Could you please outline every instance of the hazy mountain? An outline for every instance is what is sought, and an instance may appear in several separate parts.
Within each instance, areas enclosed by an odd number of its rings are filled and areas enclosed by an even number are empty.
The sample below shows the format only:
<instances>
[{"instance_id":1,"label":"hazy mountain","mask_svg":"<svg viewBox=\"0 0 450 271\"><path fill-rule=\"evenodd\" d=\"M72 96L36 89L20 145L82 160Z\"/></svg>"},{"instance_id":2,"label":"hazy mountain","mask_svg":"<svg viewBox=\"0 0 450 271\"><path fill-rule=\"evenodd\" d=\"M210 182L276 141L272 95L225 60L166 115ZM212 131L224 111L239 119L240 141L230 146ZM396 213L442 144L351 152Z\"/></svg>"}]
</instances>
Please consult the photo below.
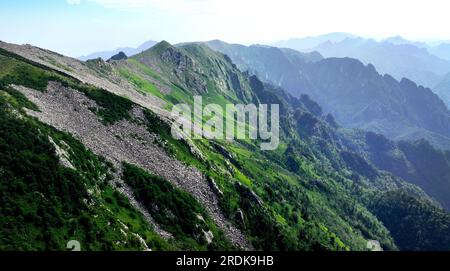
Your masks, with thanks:
<instances>
[{"instance_id":1,"label":"hazy mountain","mask_svg":"<svg viewBox=\"0 0 450 271\"><path fill-rule=\"evenodd\" d=\"M405 39L400 36L396 36L385 39L381 41L376 41L372 39L367 39L343 33L333 33L321 36L296 39L275 43L274 46L282 48L289 48L305 52L316 51L320 53L325 57L348 57L355 58L361 61L365 64L373 64L380 74L388 74L399 80L406 78L431 89L440 95L446 104L450 104L448 97L447 91L443 91L443 85L447 82L445 77L450 71L450 47L448 43L442 42L437 44L413 41Z\"/></svg>"},{"instance_id":2,"label":"hazy mountain","mask_svg":"<svg viewBox=\"0 0 450 271\"><path fill-rule=\"evenodd\" d=\"M426 43L422 42L418 42L405 39L403 37L399 36L393 36L395 37L390 37L383 40L383 42L386 42L397 45L413 45L420 48L427 48L430 46Z\"/></svg>"},{"instance_id":3,"label":"hazy mountain","mask_svg":"<svg viewBox=\"0 0 450 271\"><path fill-rule=\"evenodd\" d=\"M118 54L121 52L125 53L127 56L131 56L137 54L150 48L156 44L157 42L150 40L145 42L136 48L127 47L121 48L116 49L111 51L96 52L85 56L80 56L78 59L85 61L90 59L94 59L101 58L105 61L109 59L113 56Z\"/></svg>"},{"instance_id":4,"label":"hazy mountain","mask_svg":"<svg viewBox=\"0 0 450 271\"><path fill-rule=\"evenodd\" d=\"M300 51L307 50L315 47L325 42L339 42L345 39L350 38L354 38L355 36L351 34L339 32L331 33L318 36L309 37L301 38L294 38L287 40L283 41L279 41L271 44L273 46L283 48L289 48L294 49Z\"/></svg>"},{"instance_id":5,"label":"hazy mountain","mask_svg":"<svg viewBox=\"0 0 450 271\"><path fill-rule=\"evenodd\" d=\"M445 76L444 77L434 88L435 93L437 93L443 100L447 105L450 109L450 73Z\"/></svg>"},{"instance_id":6,"label":"hazy mountain","mask_svg":"<svg viewBox=\"0 0 450 271\"><path fill-rule=\"evenodd\" d=\"M428 52L426 48L417 47L411 43L407 43L397 44L385 41L381 42L359 38L350 38L339 42L325 42L311 49L319 52L325 57L349 57L358 59L366 64L373 64L380 73L385 74L389 74L398 80L405 78L412 80L423 86L432 88L439 83L443 76L450 71L450 61L442 59Z\"/></svg>"},{"instance_id":7,"label":"hazy mountain","mask_svg":"<svg viewBox=\"0 0 450 271\"><path fill-rule=\"evenodd\" d=\"M450 43L442 43L438 45L430 47L429 50L431 53L443 59L449 60L450 62Z\"/></svg>"},{"instance_id":8,"label":"hazy mountain","mask_svg":"<svg viewBox=\"0 0 450 271\"><path fill-rule=\"evenodd\" d=\"M422 138L428 138L434 145L448 149L450 148L450 114L444 103L431 90L418 86L410 80L404 79L399 81L388 75L381 76L375 69L373 65L366 66L356 59L346 58L330 58L317 61L293 61L290 55L283 50L272 47L252 46L248 47L228 45L218 46L216 42L208 45L229 55L240 68L248 69L265 81L271 82L284 88L293 95L298 97L302 94L308 94L322 106L325 111L333 114L339 124L347 127L362 128L378 132L394 139L409 139L416 140ZM251 54L249 50L259 53ZM361 40L364 44L368 42Z\"/></svg>"}]
</instances>

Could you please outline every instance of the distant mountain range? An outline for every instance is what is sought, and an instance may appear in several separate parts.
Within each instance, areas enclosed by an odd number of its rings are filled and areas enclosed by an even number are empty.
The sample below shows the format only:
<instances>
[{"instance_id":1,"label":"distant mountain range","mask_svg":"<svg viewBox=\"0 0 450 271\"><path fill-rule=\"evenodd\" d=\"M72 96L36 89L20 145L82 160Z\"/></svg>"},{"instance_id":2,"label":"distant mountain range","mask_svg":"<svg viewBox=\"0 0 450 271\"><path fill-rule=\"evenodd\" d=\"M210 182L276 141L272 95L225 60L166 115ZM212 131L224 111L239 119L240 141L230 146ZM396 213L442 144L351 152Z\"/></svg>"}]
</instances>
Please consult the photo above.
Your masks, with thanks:
<instances>
[{"instance_id":1,"label":"distant mountain range","mask_svg":"<svg viewBox=\"0 0 450 271\"><path fill-rule=\"evenodd\" d=\"M87 60L101 58L106 61L107 60L121 52L125 53L128 57L129 56L135 55L150 48L156 44L158 42L151 40L145 42L136 48L128 47L120 48L110 51L105 51L92 53L88 55L78 57L78 59L85 61Z\"/></svg>"},{"instance_id":2,"label":"distant mountain range","mask_svg":"<svg viewBox=\"0 0 450 271\"><path fill-rule=\"evenodd\" d=\"M429 51L433 54L443 59L450 60L450 43L442 43L438 45L430 48L429 47Z\"/></svg>"},{"instance_id":3,"label":"distant mountain range","mask_svg":"<svg viewBox=\"0 0 450 271\"><path fill-rule=\"evenodd\" d=\"M450 72L450 61L442 59L428 52L427 48L422 48L412 44L396 44L386 41L378 42L374 40L358 38L348 38L340 42L325 42L311 49L319 52L326 57L348 57L355 58L366 64L373 64L378 71L383 74L389 74L398 80L405 78L412 80L426 87L432 88L438 84L446 74Z\"/></svg>"},{"instance_id":4,"label":"distant mountain range","mask_svg":"<svg viewBox=\"0 0 450 271\"><path fill-rule=\"evenodd\" d=\"M450 150L450 112L440 98L429 89L419 86L407 79L397 80L389 75L380 75L371 64L365 65L358 60L349 58L329 58L321 59L317 53L306 54L284 49L265 46L246 46L228 44L217 41L205 43L210 47L227 55L243 70L248 70L267 82L275 84L285 89L291 94L299 98L301 94L308 94L322 106L325 112L333 114L337 122L347 127L361 128L381 133L393 139L415 139L426 138L435 145Z\"/></svg>"},{"instance_id":5,"label":"distant mountain range","mask_svg":"<svg viewBox=\"0 0 450 271\"><path fill-rule=\"evenodd\" d=\"M402 37L398 35L399 36L390 37L383 40L381 41L384 42L385 42L397 45L412 45L416 46L420 48L428 48L429 46L427 43L421 42L412 41L405 39Z\"/></svg>"},{"instance_id":6,"label":"distant mountain range","mask_svg":"<svg viewBox=\"0 0 450 271\"><path fill-rule=\"evenodd\" d=\"M331 33L318 36L313 36L301 38L292 38L287 40L275 42L270 44L271 46L283 48L289 48L301 51L309 50L323 43L328 42L340 42L348 38L356 38L356 36L354 35L342 32L334 32L336 33Z\"/></svg>"},{"instance_id":7,"label":"distant mountain range","mask_svg":"<svg viewBox=\"0 0 450 271\"><path fill-rule=\"evenodd\" d=\"M315 51L319 52L325 57L348 57L355 58L361 61L365 64L373 64L377 71L383 74L388 74L399 80L406 78L426 87L430 88L440 95L442 94L442 84L446 83L446 78L450 72L450 43L443 42L430 44L423 42L410 41L398 36L379 41L358 37L350 34L342 33L333 33L320 36L294 39L281 42L273 43L274 46L293 49L306 52ZM447 94L440 97L442 97L448 106L450 102ZM449 85L446 89L450 89Z\"/></svg>"},{"instance_id":8,"label":"distant mountain range","mask_svg":"<svg viewBox=\"0 0 450 271\"><path fill-rule=\"evenodd\" d=\"M342 32L335 32L316 36L312 36L300 38L293 38L286 40L269 43L267 44L271 46L283 48L290 48L301 51L308 51L326 42L337 43L341 42L347 39L362 39L375 41L372 39L364 38L353 34ZM387 42L396 45L413 45L420 48L426 48L432 54L443 59L450 60L450 41L446 40L441 40L429 42L423 41L415 41L406 39L399 35L380 40L379 43Z\"/></svg>"}]
</instances>

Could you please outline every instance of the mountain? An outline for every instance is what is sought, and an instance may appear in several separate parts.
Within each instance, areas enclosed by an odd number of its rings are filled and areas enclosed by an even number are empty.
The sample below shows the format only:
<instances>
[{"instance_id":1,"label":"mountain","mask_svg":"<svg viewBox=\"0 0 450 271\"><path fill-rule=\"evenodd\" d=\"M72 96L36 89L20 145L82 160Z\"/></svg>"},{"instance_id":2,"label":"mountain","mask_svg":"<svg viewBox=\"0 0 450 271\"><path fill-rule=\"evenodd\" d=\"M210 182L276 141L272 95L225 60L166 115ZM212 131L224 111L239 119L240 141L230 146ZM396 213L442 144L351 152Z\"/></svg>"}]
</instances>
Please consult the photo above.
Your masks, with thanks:
<instances>
[{"instance_id":1,"label":"mountain","mask_svg":"<svg viewBox=\"0 0 450 271\"><path fill-rule=\"evenodd\" d=\"M161 41L150 49L133 56L107 62L97 59L84 62L36 47L0 43L0 154L1 194L0 249L5 250L65 250L68 240L78 240L84 250L367 250L367 240L378 240L384 250L446 250L450 245L447 232L450 226L448 213L423 189L378 167L367 157L371 152L360 147L364 137L356 130L342 129L330 114L307 95L292 96L278 86L262 82L257 76L239 70L230 57L215 51L203 44L186 44L175 46ZM188 138L177 140L171 134L170 108L181 102L192 106L193 95L201 95L205 101L222 105L232 103L280 104L280 146L274 151L261 151L260 140L212 140ZM302 55L288 50L289 63L303 63ZM311 66L323 61L305 62ZM402 224L395 221L406 220L412 223ZM391 193L397 195L393 205Z\"/></svg>"},{"instance_id":2,"label":"mountain","mask_svg":"<svg viewBox=\"0 0 450 271\"><path fill-rule=\"evenodd\" d=\"M391 173L420 187L426 192L440 203L445 209L450 210L450 197L448 197L450 190L450 152L439 150L430 145L430 143L423 139L412 142L402 141L397 142L389 140L380 134L370 132L361 131L348 134L347 131L345 136L353 139L350 141L343 141L348 148L362 155L372 162L377 168ZM358 141L358 145L353 143Z\"/></svg>"},{"instance_id":3,"label":"mountain","mask_svg":"<svg viewBox=\"0 0 450 271\"><path fill-rule=\"evenodd\" d=\"M366 65L355 59L347 58L327 58L317 61L309 61L298 57L294 59L291 54L287 54L285 50L272 47L253 46L247 47L228 45L217 46L217 42L205 44L230 56L233 61L242 69L249 70L265 81L275 84L285 89L291 94L298 97L302 94L307 94L321 105L325 112L332 114L338 123L346 127L355 128L361 128L381 133L392 139L414 140L425 138L440 148L450 149L450 113L444 103L429 89L419 86L407 79L398 81L389 75L380 75L372 64Z\"/></svg>"},{"instance_id":4,"label":"mountain","mask_svg":"<svg viewBox=\"0 0 450 271\"><path fill-rule=\"evenodd\" d=\"M426 87L430 88L438 94L448 106L450 103L447 92L442 90L442 86L446 81L446 76L450 71L450 46L447 42L433 43L429 43L407 40L400 36L390 37L380 41L376 41L372 39L367 39L344 33L331 33L322 36L292 39L285 41L274 43L273 46L281 48L289 48L303 52L318 52L326 58L333 57L338 57L342 58L347 57L358 59L365 64L372 64L382 74L388 74L399 80L406 78Z\"/></svg>"},{"instance_id":5,"label":"mountain","mask_svg":"<svg viewBox=\"0 0 450 271\"><path fill-rule=\"evenodd\" d=\"M430 47L429 50L431 53L443 59L450 61L450 43L440 43L439 45Z\"/></svg>"},{"instance_id":6,"label":"mountain","mask_svg":"<svg viewBox=\"0 0 450 271\"><path fill-rule=\"evenodd\" d=\"M415 44L410 42L404 43L393 43L385 41L378 42L370 39L356 38L349 38L339 42L326 42L309 49L320 52L324 57L349 57L358 59L366 64L373 64L380 73L385 74L389 74L398 80L406 78L426 87L433 88L442 78L446 74L450 71L450 61L438 57L430 53L427 48L419 47Z\"/></svg>"},{"instance_id":7,"label":"mountain","mask_svg":"<svg viewBox=\"0 0 450 271\"><path fill-rule=\"evenodd\" d=\"M355 36L351 34L340 32L334 32L336 33L331 33L318 36L309 37L301 38L294 38L283 41L280 41L270 44L271 46L283 48L289 48L294 49L300 51L308 50L317 46L325 42L339 42L344 40L348 38L354 38Z\"/></svg>"},{"instance_id":8,"label":"mountain","mask_svg":"<svg viewBox=\"0 0 450 271\"><path fill-rule=\"evenodd\" d=\"M419 42L408 40L398 35L399 36L395 36L384 39L382 42L385 42L397 45L413 45L419 48L428 48L429 46L427 43Z\"/></svg>"},{"instance_id":9,"label":"mountain","mask_svg":"<svg viewBox=\"0 0 450 271\"><path fill-rule=\"evenodd\" d=\"M449 108L450 106L450 73L449 73L435 86L434 90L446 103Z\"/></svg>"},{"instance_id":10,"label":"mountain","mask_svg":"<svg viewBox=\"0 0 450 271\"><path fill-rule=\"evenodd\" d=\"M145 42L136 48L128 47L120 48L110 51L97 52L84 56L80 56L78 59L85 61L87 60L101 58L104 60L108 60L109 59L113 56L118 54L121 52L125 53L127 56L131 56L137 54L150 48L156 44L158 42L152 41L154 40L150 40Z\"/></svg>"},{"instance_id":11,"label":"mountain","mask_svg":"<svg viewBox=\"0 0 450 271\"><path fill-rule=\"evenodd\" d=\"M449 230L445 225L450 221L450 217L447 213L443 212L437 208L430 207L423 204L420 199L411 196L401 192L393 191L384 194L378 195L376 200L374 200L371 209L390 230L392 235L396 236L397 243L406 250L411 251L417 250L419 247L428 250L435 250L446 249L449 236ZM425 221L433 221L432 226L429 224L432 228L424 231L424 234L411 234L410 229L416 227L422 227ZM434 236L441 236L438 240L428 234L432 232ZM434 240L432 245L429 244L430 237Z\"/></svg>"}]
</instances>

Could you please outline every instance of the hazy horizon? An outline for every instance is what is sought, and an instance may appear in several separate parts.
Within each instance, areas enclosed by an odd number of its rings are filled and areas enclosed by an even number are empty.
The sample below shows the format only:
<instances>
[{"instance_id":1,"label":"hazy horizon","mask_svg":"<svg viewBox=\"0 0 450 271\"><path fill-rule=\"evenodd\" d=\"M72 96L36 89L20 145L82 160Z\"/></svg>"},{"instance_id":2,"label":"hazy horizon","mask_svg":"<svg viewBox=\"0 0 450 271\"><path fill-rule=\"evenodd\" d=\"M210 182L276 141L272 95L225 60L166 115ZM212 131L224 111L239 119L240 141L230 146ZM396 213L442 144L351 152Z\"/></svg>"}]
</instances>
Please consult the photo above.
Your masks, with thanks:
<instances>
[{"instance_id":1,"label":"hazy horizon","mask_svg":"<svg viewBox=\"0 0 450 271\"><path fill-rule=\"evenodd\" d=\"M19 0L12 3L0 2L0 24L15 27L1 27L0 32L0 40L21 44L28 43L74 57L77 57L99 51L111 50L123 47L136 47L148 40L166 40L171 43L212 40L217 39L232 43L249 44L266 44L282 40L313 36L336 32L344 32L367 38L382 39L399 35L406 39L417 41L450 40L450 29L438 26L449 25L450 19L446 14L449 4L441 0L431 0L426 3L418 1L396 1L395 3L385 0L375 2L351 0L337 1L320 0L316 1L256 1L252 0L242 3L236 0L227 1L211 0L43 0L37 1ZM402 21L398 19L401 14Z\"/></svg>"}]
</instances>

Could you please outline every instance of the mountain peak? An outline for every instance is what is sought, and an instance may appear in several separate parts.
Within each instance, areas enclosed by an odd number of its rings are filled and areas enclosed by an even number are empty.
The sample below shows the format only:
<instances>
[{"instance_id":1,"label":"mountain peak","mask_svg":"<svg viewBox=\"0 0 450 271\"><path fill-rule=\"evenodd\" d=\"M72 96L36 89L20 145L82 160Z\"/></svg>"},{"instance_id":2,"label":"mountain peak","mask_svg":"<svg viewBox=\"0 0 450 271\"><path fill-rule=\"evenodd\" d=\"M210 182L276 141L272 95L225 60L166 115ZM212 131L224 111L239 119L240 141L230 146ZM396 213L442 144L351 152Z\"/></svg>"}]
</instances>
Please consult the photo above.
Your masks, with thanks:
<instances>
[{"instance_id":1,"label":"mountain peak","mask_svg":"<svg viewBox=\"0 0 450 271\"><path fill-rule=\"evenodd\" d=\"M400 84L405 87L408 88L416 88L419 86L416 83L407 78L403 78L400 80Z\"/></svg>"},{"instance_id":2,"label":"mountain peak","mask_svg":"<svg viewBox=\"0 0 450 271\"><path fill-rule=\"evenodd\" d=\"M412 43L401 36L399 35L391 37L390 37L384 40L383 41L383 42L387 42L398 45L403 44L408 44Z\"/></svg>"},{"instance_id":3,"label":"mountain peak","mask_svg":"<svg viewBox=\"0 0 450 271\"><path fill-rule=\"evenodd\" d=\"M174 48L174 46L165 40L163 40L161 41L153 46L153 47L155 50L162 49L164 50L170 48Z\"/></svg>"},{"instance_id":4,"label":"mountain peak","mask_svg":"<svg viewBox=\"0 0 450 271\"><path fill-rule=\"evenodd\" d=\"M165 52L169 50L171 51L175 51L178 49L168 42L164 40L160 42L155 44L154 46L146 50L141 52L140 54L136 55L136 57L140 58L144 56L160 56Z\"/></svg>"},{"instance_id":5,"label":"mountain peak","mask_svg":"<svg viewBox=\"0 0 450 271\"><path fill-rule=\"evenodd\" d=\"M133 58L138 59L145 62L144 59L148 59L159 58L167 52L169 51L173 53L174 52L178 50L178 49L165 40L162 41L155 44L155 45L148 49L134 56Z\"/></svg>"},{"instance_id":6,"label":"mountain peak","mask_svg":"<svg viewBox=\"0 0 450 271\"><path fill-rule=\"evenodd\" d=\"M386 39L387 40L400 40L405 41L405 39L400 35L395 35L397 36L393 36Z\"/></svg>"}]
</instances>

